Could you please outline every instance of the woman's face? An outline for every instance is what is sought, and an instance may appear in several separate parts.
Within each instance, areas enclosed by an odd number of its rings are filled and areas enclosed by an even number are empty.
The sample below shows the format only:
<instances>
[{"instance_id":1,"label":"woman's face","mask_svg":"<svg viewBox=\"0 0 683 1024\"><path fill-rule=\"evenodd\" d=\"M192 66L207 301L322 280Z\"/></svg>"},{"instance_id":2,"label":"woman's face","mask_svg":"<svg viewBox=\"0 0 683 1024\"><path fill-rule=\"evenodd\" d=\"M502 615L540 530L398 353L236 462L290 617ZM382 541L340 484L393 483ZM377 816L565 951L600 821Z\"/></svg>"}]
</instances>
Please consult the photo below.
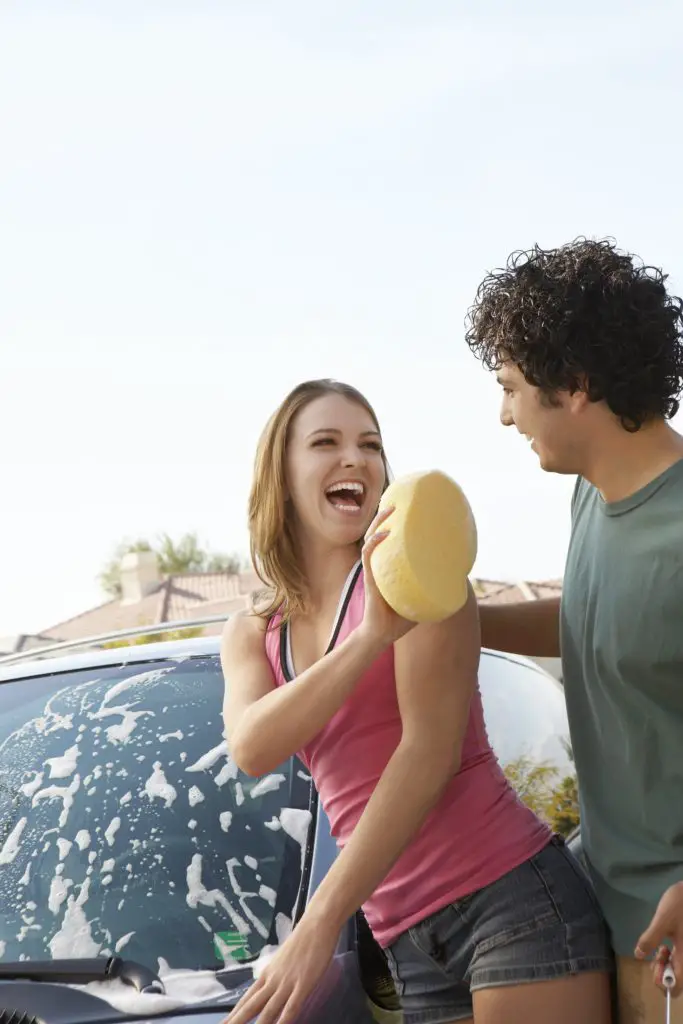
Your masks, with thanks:
<instances>
[{"instance_id":1,"label":"woman's face","mask_svg":"<svg viewBox=\"0 0 683 1024\"><path fill-rule=\"evenodd\" d=\"M380 434L372 417L361 405L338 394L328 394L313 400L300 410L292 423L286 458L286 475L288 494L293 507L300 540L313 534L335 546L355 543L363 537L375 514L385 483L385 472Z\"/></svg>"}]
</instances>

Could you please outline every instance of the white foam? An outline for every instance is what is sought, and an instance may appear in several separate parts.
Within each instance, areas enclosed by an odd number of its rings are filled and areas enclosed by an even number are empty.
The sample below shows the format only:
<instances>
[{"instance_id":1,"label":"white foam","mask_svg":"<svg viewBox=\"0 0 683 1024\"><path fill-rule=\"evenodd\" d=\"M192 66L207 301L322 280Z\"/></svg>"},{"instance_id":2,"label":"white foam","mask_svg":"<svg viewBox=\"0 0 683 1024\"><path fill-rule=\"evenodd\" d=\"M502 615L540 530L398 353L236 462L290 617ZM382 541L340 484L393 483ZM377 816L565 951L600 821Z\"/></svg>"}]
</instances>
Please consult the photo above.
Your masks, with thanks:
<instances>
[{"instance_id":1,"label":"white foam","mask_svg":"<svg viewBox=\"0 0 683 1024\"><path fill-rule=\"evenodd\" d=\"M239 773L239 770L236 764L230 759L228 759L214 780L216 786L220 788L228 782L237 778Z\"/></svg>"},{"instance_id":2,"label":"white foam","mask_svg":"<svg viewBox=\"0 0 683 1024\"><path fill-rule=\"evenodd\" d=\"M171 739L176 739L181 740L185 737L183 733L179 728L176 732L164 734L158 737L160 742L165 742Z\"/></svg>"},{"instance_id":3,"label":"white foam","mask_svg":"<svg viewBox=\"0 0 683 1024\"><path fill-rule=\"evenodd\" d=\"M166 1013L185 1007L205 1004L218 1006L227 1000L226 990L217 979L213 971L192 971L174 970L160 975L166 990L166 994L148 993L141 993L119 979L92 982L85 986L69 986L89 993L104 1001L119 1012L133 1016L142 1017Z\"/></svg>"},{"instance_id":4,"label":"white foam","mask_svg":"<svg viewBox=\"0 0 683 1024\"><path fill-rule=\"evenodd\" d=\"M155 799L162 799L165 803L165 807L170 807L177 797L177 792L175 788L167 782L164 772L159 761L155 761L153 767L153 773L147 780L145 784L144 791L151 802Z\"/></svg>"},{"instance_id":5,"label":"white foam","mask_svg":"<svg viewBox=\"0 0 683 1024\"><path fill-rule=\"evenodd\" d=\"M278 942L281 946L292 931L292 921L289 916L283 913L278 913L276 917L275 925Z\"/></svg>"},{"instance_id":6,"label":"white foam","mask_svg":"<svg viewBox=\"0 0 683 1024\"><path fill-rule=\"evenodd\" d=\"M96 957L100 953L101 944L95 941L92 935L91 926L86 917L83 907L88 900L90 880L86 879L82 885L77 899L72 895L68 897L66 911L60 928L50 940L49 945L53 959Z\"/></svg>"},{"instance_id":7,"label":"white foam","mask_svg":"<svg viewBox=\"0 0 683 1024\"><path fill-rule=\"evenodd\" d=\"M28 798L31 799L35 793L41 786L44 778L43 772L37 772L34 776L34 778L20 787L20 791Z\"/></svg>"},{"instance_id":8,"label":"white foam","mask_svg":"<svg viewBox=\"0 0 683 1024\"><path fill-rule=\"evenodd\" d=\"M226 741L223 741L203 755L193 764L185 769L186 772L199 772L206 771L215 765L222 756L228 756L228 750Z\"/></svg>"},{"instance_id":9,"label":"white foam","mask_svg":"<svg viewBox=\"0 0 683 1024\"><path fill-rule=\"evenodd\" d=\"M223 832L227 832L232 822L233 815L231 811L228 811L220 813L219 818L220 826Z\"/></svg>"},{"instance_id":10,"label":"white foam","mask_svg":"<svg viewBox=\"0 0 683 1024\"><path fill-rule=\"evenodd\" d=\"M4 941L0 940L0 958L1 960L4 956L6 949L6 944Z\"/></svg>"},{"instance_id":11,"label":"white foam","mask_svg":"<svg viewBox=\"0 0 683 1024\"><path fill-rule=\"evenodd\" d=\"M126 704L115 708L103 708L96 712L90 714L91 718L105 718L114 715L121 716L120 721L105 728L105 733L109 742L115 745L125 745L129 740L140 718L154 714L149 711L131 711Z\"/></svg>"},{"instance_id":12,"label":"white foam","mask_svg":"<svg viewBox=\"0 0 683 1024\"><path fill-rule=\"evenodd\" d=\"M55 874L51 882L48 900L48 909L55 915L57 915L62 904L66 900L68 895L68 891L74 884L72 880L63 878L60 874Z\"/></svg>"},{"instance_id":13,"label":"white foam","mask_svg":"<svg viewBox=\"0 0 683 1024\"><path fill-rule=\"evenodd\" d=\"M311 820L311 811L295 808L283 808L280 814L280 821L285 832L298 843L301 849L301 864L303 869L305 857L305 851L309 827Z\"/></svg>"},{"instance_id":14,"label":"white foam","mask_svg":"<svg viewBox=\"0 0 683 1024\"><path fill-rule=\"evenodd\" d=\"M154 712L147 710L131 711L132 706L140 702L124 703L111 707L110 702L126 691L140 686L145 683L151 683L159 680L170 670L166 669L157 669L151 671L147 671L118 682L107 691L100 707L97 711L89 713L89 717L94 720L105 719L115 715L120 716L120 721L107 727L105 731L109 743L127 745L140 717L154 717Z\"/></svg>"},{"instance_id":15,"label":"white foam","mask_svg":"<svg viewBox=\"0 0 683 1024\"><path fill-rule=\"evenodd\" d=\"M211 907L219 906L223 908L230 917L232 922L241 935L250 934L250 928L246 921L235 911L223 893L219 889L207 890L202 881L202 854L194 854L186 872L187 885L188 889L186 900L187 904L193 909L200 905Z\"/></svg>"},{"instance_id":16,"label":"white foam","mask_svg":"<svg viewBox=\"0 0 683 1024\"><path fill-rule=\"evenodd\" d=\"M82 754L77 743L66 750L62 756L46 759L45 764L50 767L49 778L54 778L61 779L70 777L76 769L78 757Z\"/></svg>"},{"instance_id":17,"label":"white foam","mask_svg":"<svg viewBox=\"0 0 683 1024\"><path fill-rule=\"evenodd\" d=\"M273 791L276 791L286 779L285 774L270 774L259 780L252 788L250 792L251 799L254 799Z\"/></svg>"},{"instance_id":18,"label":"white foam","mask_svg":"<svg viewBox=\"0 0 683 1024\"><path fill-rule=\"evenodd\" d=\"M111 858L103 862L102 866L100 870L102 872L113 872L115 865L115 859Z\"/></svg>"},{"instance_id":19,"label":"white foam","mask_svg":"<svg viewBox=\"0 0 683 1024\"><path fill-rule=\"evenodd\" d=\"M73 845L71 841L61 838L57 838L57 845L59 853L59 860L62 861L64 860L70 851Z\"/></svg>"},{"instance_id":20,"label":"white foam","mask_svg":"<svg viewBox=\"0 0 683 1024\"><path fill-rule=\"evenodd\" d=\"M130 940L134 936L135 932L134 931L128 933L120 938L115 945L115 952L119 953Z\"/></svg>"},{"instance_id":21,"label":"white foam","mask_svg":"<svg viewBox=\"0 0 683 1024\"><path fill-rule=\"evenodd\" d=\"M273 889L263 884L261 884L259 888L259 896L267 902L270 906L274 908L276 904L277 892Z\"/></svg>"},{"instance_id":22,"label":"white foam","mask_svg":"<svg viewBox=\"0 0 683 1024\"><path fill-rule=\"evenodd\" d=\"M56 799L63 801L63 809L60 815L59 822L59 828L64 828L73 802L74 795L80 787L80 777L77 773L68 787L53 785L40 790L34 794L32 801L32 807L35 807L39 801L47 799L51 802Z\"/></svg>"},{"instance_id":23,"label":"white foam","mask_svg":"<svg viewBox=\"0 0 683 1024\"><path fill-rule=\"evenodd\" d=\"M105 839L110 847L114 844L114 838L121 825L121 819L118 817L114 817L108 827L104 834Z\"/></svg>"},{"instance_id":24,"label":"white foam","mask_svg":"<svg viewBox=\"0 0 683 1024\"><path fill-rule=\"evenodd\" d=\"M14 828L7 837L0 852L0 865L8 864L13 862L19 852L21 837L26 826L28 818L24 817L17 822Z\"/></svg>"},{"instance_id":25,"label":"white foam","mask_svg":"<svg viewBox=\"0 0 683 1024\"><path fill-rule=\"evenodd\" d=\"M267 938L269 933L268 929L252 911L247 904L246 900L257 895L255 892L247 892L242 889L238 881L235 873L235 869L240 863L237 858L230 858L226 863L232 889L234 893L238 898L241 907L245 915L262 938Z\"/></svg>"},{"instance_id":26,"label":"white foam","mask_svg":"<svg viewBox=\"0 0 683 1024\"><path fill-rule=\"evenodd\" d=\"M132 801L132 793L129 791L120 798L119 804L122 808Z\"/></svg>"},{"instance_id":27,"label":"white foam","mask_svg":"<svg viewBox=\"0 0 683 1024\"><path fill-rule=\"evenodd\" d=\"M43 717L34 720L34 725L37 732L44 736L61 729L65 730L69 730L73 728L73 714L63 715L57 712L52 711L52 702L62 696L65 690L62 690L52 695L45 706Z\"/></svg>"},{"instance_id":28,"label":"white foam","mask_svg":"<svg viewBox=\"0 0 683 1024\"><path fill-rule=\"evenodd\" d=\"M196 786L191 786L188 792L188 800L191 807L193 807L206 799L200 789Z\"/></svg>"}]
</instances>

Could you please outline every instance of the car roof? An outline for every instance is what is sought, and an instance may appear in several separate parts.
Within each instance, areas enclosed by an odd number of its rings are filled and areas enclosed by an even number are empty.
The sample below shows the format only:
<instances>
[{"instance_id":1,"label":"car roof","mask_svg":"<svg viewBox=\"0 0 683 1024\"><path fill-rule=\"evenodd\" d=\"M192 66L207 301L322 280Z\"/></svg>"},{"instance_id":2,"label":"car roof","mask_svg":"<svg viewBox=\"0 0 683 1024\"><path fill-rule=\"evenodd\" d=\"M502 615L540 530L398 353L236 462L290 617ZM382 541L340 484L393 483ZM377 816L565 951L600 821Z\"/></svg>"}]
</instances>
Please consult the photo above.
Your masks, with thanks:
<instances>
[{"instance_id":1,"label":"car roof","mask_svg":"<svg viewBox=\"0 0 683 1024\"><path fill-rule=\"evenodd\" d=\"M123 647L91 649L78 653L40 657L40 648L36 648L35 657L18 660L5 665L0 661L0 683L31 677L63 673L85 668L142 663L158 660L171 660L218 654L220 647L220 636L177 639L153 643L131 644Z\"/></svg>"},{"instance_id":2,"label":"car roof","mask_svg":"<svg viewBox=\"0 0 683 1024\"><path fill-rule=\"evenodd\" d=\"M218 655L220 648L221 636L181 638L154 643L132 644L122 647L89 649L80 653L69 653L40 656L40 648L35 649L35 657L27 657L3 665L0 659L0 683L35 677L60 674L81 669L147 663L151 661L183 660L195 657ZM534 661L522 656L484 649L481 654L488 658L496 658L535 671L558 685L556 680L543 668Z\"/></svg>"}]
</instances>

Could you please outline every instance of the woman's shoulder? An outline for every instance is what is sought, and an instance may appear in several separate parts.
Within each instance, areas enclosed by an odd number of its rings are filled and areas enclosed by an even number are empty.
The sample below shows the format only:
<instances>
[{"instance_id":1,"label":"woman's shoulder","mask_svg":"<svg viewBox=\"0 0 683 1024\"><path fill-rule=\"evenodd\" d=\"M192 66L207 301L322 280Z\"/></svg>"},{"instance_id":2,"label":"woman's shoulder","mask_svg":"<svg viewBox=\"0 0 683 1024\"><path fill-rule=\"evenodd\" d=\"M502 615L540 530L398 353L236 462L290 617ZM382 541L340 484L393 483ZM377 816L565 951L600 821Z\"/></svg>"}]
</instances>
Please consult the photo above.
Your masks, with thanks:
<instances>
[{"instance_id":1,"label":"woman's shoulder","mask_svg":"<svg viewBox=\"0 0 683 1024\"><path fill-rule=\"evenodd\" d=\"M257 641L262 645L268 628L269 620L250 609L245 609L231 615L224 624L222 631L222 646L232 647L236 645L240 646L247 643Z\"/></svg>"}]
</instances>

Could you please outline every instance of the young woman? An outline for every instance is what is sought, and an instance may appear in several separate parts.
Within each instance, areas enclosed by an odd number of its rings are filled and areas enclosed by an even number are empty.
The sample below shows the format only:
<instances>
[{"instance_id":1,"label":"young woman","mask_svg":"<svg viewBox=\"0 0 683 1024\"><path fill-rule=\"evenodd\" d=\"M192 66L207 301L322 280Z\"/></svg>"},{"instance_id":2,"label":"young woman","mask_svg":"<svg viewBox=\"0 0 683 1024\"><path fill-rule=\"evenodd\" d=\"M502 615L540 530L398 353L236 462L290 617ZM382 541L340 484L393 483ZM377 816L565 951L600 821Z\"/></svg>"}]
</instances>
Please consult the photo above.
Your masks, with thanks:
<instances>
[{"instance_id":1,"label":"young woman","mask_svg":"<svg viewBox=\"0 0 683 1024\"><path fill-rule=\"evenodd\" d=\"M474 1020L478 1024L609 1024L609 978L612 962L606 930L583 872L566 848L516 797L488 744L477 681L481 639L473 592L464 608L444 623L414 625L396 615L382 599L372 577L370 555L391 529L391 510L375 515L389 476L377 419L370 405L354 388L331 381L311 381L294 389L271 418L259 443L249 510L253 562L273 595L266 607L228 621L221 650L226 689L224 712L227 739L235 761L246 773L262 775L296 752L309 767L341 852L297 925L229 1018L230 1024L290 1024L330 964L342 924L362 906L376 940L385 949L407 1024L443 1024Z\"/></svg>"}]
</instances>

